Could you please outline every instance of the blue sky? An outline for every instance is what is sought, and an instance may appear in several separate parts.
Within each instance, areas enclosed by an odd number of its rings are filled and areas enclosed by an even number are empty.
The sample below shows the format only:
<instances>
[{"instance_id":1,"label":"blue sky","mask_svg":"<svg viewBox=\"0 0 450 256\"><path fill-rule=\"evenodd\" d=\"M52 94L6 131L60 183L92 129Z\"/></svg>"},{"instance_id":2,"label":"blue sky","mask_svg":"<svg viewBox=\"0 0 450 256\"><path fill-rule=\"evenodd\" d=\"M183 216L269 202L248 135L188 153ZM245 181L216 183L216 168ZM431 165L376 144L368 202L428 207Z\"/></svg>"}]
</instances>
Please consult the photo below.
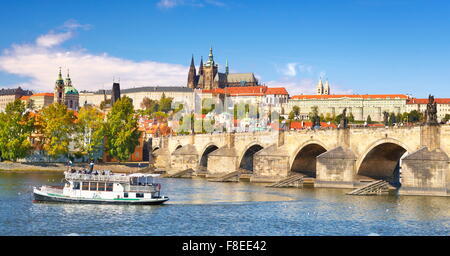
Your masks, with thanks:
<instances>
[{"instance_id":1,"label":"blue sky","mask_svg":"<svg viewBox=\"0 0 450 256\"><path fill-rule=\"evenodd\" d=\"M292 95L312 93L319 77L329 78L332 93L384 94L389 93L403 93L425 98L430 93L440 97L450 97L450 1L428 0L300 0L296 1L174 0L76 0L57 1L53 0L2 0L0 12L0 87L10 87L20 85L38 91L52 91L58 68L69 69L76 88L93 90L111 86L112 80L120 78L123 87L164 85L182 86L186 84L187 70L192 53L198 66L200 56L207 57L209 48L213 46L215 58L222 70L227 57L232 72L254 72L262 82L270 86L286 86Z\"/></svg>"}]
</instances>

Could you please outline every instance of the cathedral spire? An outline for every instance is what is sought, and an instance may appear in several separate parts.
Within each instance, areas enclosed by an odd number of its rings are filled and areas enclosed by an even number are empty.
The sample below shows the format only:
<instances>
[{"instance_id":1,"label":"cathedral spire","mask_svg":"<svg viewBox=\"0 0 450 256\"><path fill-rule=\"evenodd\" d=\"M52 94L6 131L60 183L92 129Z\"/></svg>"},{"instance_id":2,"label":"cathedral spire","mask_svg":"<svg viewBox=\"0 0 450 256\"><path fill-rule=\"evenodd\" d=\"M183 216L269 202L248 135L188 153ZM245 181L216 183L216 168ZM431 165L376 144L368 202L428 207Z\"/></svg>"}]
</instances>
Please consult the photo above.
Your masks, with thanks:
<instances>
[{"instance_id":1,"label":"cathedral spire","mask_svg":"<svg viewBox=\"0 0 450 256\"><path fill-rule=\"evenodd\" d=\"M203 58L201 55L201 59L199 69L199 74L200 76L203 75Z\"/></svg>"},{"instance_id":2,"label":"cathedral spire","mask_svg":"<svg viewBox=\"0 0 450 256\"><path fill-rule=\"evenodd\" d=\"M195 88L196 72L194 61L194 57L192 54L191 64L189 69L187 85L190 88Z\"/></svg>"},{"instance_id":3,"label":"cathedral spire","mask_svg":"<svg viewBox=\"0 0 450 256\"><path fill-rule=\"evenodd\" d=\"M190 66L192 67L193 65L195 68L194 61L194 56L192 53L191 64Z\"/></svg>"}]
</instances>

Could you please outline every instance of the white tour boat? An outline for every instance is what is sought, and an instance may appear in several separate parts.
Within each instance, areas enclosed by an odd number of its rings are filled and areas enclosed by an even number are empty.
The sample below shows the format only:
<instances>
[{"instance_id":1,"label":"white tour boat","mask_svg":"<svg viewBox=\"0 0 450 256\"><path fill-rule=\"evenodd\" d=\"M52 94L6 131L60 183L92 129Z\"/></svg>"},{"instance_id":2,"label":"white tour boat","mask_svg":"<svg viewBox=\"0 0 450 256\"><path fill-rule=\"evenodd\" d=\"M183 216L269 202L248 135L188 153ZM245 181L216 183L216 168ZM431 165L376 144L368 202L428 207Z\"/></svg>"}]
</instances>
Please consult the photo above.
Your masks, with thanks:
<instances>
[{"instance_id":1,"label":"white tour boat","mask_svg":"<svg viewBox=\"0 0 450 256\"><path fill-rule=\"evenodd\" d=\"M153 178L159 176L159 174L146 174L140 173L128 174L112 173L109 171L104 171L100 172L96 171L91 172L85 171L77 171L73 170L64 172L66 182L63 187L42 186L39 188L33 187L34 197L36 201L44 201L70 203L112 204L139 204L143 205L156 204L161 204L170 199L166 196L160 196L161 185L157 183L153 183Z\"/></svg>"}]
</instances>

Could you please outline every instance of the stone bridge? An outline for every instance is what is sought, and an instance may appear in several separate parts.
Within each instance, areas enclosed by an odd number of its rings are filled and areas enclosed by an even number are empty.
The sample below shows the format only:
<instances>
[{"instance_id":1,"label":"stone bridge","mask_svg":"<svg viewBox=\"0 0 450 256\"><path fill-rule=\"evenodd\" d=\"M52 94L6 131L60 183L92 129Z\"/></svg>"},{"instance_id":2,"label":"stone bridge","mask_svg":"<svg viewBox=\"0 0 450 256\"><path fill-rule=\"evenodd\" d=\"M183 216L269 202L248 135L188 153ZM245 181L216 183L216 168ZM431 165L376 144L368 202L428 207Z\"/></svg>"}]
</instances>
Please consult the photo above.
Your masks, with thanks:
<instances>
[{"instance_id":1,"label":"stone bridge","mask_svg":"<svg viewBox=\"0 0 450 256\"><path fill-rule=\"evenodd\" d=\"M243 168L252 172L250 182L276 182L294 173L302 173L315 179L314 187L355 188L374 180L383 179L400 188L398 193L413 195L449 195L450 187L449 155L450 151L450 125L428 126L373 128L330 129L272 132L205 134L153 138L152 145L155 166L171 173L189 169L206 171L208 177L218 177Z\"/></svg>"}]
</instances>

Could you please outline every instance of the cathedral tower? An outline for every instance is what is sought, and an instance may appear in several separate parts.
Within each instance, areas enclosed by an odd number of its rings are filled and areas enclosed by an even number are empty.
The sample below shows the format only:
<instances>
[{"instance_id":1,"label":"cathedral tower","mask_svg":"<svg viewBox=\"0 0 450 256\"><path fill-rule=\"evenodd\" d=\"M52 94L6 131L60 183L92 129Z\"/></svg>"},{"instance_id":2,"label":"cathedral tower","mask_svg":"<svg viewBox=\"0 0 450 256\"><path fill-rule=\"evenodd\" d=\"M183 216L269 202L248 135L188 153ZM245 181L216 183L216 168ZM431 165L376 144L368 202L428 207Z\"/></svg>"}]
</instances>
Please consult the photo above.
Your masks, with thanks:
<instances>
[{"instance_id":1,"label":"cathedral tower","mask_svg":"<svg viewBox=\"0 0 450 256\"><path fill-rule=\"evenodd\" d=\"M330 88L328 79L327 79L324 89L323 94L326 95L330 95Z\"/></svg>"},{"instance_id":2,"label":"cathedral tower","mask_svg":"<svg viewBox=\"0 0 450 256\"><path fill-rule=\"evenodd\" d=\"M324 93L324 87L322 82L322 78L320 78L319 83L317 85L316 89L317 95L323 95Z\"/></svg>"},{"instance_id":3,"label":"cathedral tower","mask_svg":"<svg viewBox=\"0 0 450 256\"><path fill-rule=\"evenodd\" d=\"M203 89L205 89L209 90L214 88L214 79L217 73L218 69L218 65L216 64L215 64L212 51L212 47L211 46L210 51L207 62L203 67L204 71Z\"/></svg>"}]
</instances>

